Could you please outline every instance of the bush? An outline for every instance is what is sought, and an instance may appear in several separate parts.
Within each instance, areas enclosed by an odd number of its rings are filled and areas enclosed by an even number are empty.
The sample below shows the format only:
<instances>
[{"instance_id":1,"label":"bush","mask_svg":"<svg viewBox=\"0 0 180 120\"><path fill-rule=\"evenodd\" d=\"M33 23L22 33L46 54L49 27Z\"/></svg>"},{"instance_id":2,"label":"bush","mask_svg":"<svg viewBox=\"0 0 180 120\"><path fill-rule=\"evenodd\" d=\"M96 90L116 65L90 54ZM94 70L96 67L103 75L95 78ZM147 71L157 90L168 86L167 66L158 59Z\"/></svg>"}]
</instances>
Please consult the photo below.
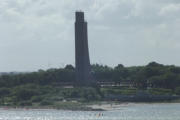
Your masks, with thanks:
<instances>
[{"instance_id":1,"label":"bush","mask_svg":"<svg viewBox=\"0 0 180 120\"><path fill-rule=\"evenodd\" d=\"M10 93L10 89L8 88L0 88L0 97L9 95Z\"/></svg>"},{"instance_id":2,"label":"bush","mask_svg":"<svg viewBox=\"0 0 180 120\"><path fill-rule=\"evenodd\" d=\"M82 98L86 99L87 101L91 101L100 100L101 98L101 97L96 90L97 89L92 88L88 87L90 88L83 88L81 89L82 93Z\"/></svg>"},{"instance_id":3,"label":"bush","mask_svg":"<svg viewBox=\"0 0 180 120\"><path fill-rule=\"evenodd\" d=\"M17 89L15 92L14 90L15 94L19 100L27 100L31 99L32 96L37 95L37 92L34 90L23 88L19 88L21 89Z\"/></svg>"},{"instance_id":4,"label":"bush","mask_svg":"<svg viewBox=\"0 0 180 120\"><path fill-rule=\"evenodd\" d=\"M43 97L41 96L33 96L31 99L32 102L41 102L43 99Z\"/></svg>"},{"instance_id":5,"label":"bush","mask_svg":"<svg viewBox=\"0 0 180 120\"><path fill-rule=\"evenodd\" d=\"M180 87L177 87L175 90L176 95L180 95Z\"/></svg>"},{"instance_id":6,"label":"bush","mask_svg":"<svg viewBox=\"0 0 180 120\"><path fill-rule=\"evenodd\" d=\"M23 101L18 104L21 106L32 106L32 102L28 101Z\"/></svg>"},{"instance_id":7,"label":"bush","mask_svg":"<svg viewBox=\"0 0 180 120\"><path fill-rule=\"evenodd\" d=\"M153 88L147 91L150 91L148 92L154 95L172 95L173 93L171 89L157 88Z\"/></svg>"},{"instance_id":8,"label":"bush","mask_svg":"<svg viewBox=\"0 0 180 120\"><path fill-rule=\"evenodd\" d=\"M138 89L128 88L121 89L119 88L102 88L101 90L105 95L110 94L123 95L132 95L136 94L137 90Z\"/></svg>"},{"instance_id":9,"label":"bush","mask_svg":"<svg viewBox=\"0 0 180 120\"><path fill-rule=\"evenodd\" d=\"M44 100L42 101L41 101L40 105L46 106L47 105L53 105L53 102L52 102L48 100Z\"/></svg>"}]
</instances>

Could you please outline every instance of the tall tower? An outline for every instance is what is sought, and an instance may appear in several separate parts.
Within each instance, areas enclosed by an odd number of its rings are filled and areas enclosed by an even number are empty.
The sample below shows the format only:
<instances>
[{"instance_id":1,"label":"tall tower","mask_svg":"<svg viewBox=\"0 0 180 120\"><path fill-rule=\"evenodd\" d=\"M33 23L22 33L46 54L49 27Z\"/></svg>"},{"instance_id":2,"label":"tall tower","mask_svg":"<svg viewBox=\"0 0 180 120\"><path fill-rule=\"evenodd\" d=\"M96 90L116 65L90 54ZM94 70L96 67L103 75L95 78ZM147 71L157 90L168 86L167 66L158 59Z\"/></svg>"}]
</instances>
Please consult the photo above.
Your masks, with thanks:
<instances>
[{"instance_id":1,"label":"tall tower","mask_svg":"<svg viewBox=\"0 0 180 120\"><path fill-rule=\"evenodd\" d=\"M87 27L87 23L84 19L84 12L79 11L75 13L76 18L75 25L75 54L76 76L76 84L80 86L87 86L91 84L90 66L89 54L88 45L88 36Z\"/></svg>"}]
</instances>

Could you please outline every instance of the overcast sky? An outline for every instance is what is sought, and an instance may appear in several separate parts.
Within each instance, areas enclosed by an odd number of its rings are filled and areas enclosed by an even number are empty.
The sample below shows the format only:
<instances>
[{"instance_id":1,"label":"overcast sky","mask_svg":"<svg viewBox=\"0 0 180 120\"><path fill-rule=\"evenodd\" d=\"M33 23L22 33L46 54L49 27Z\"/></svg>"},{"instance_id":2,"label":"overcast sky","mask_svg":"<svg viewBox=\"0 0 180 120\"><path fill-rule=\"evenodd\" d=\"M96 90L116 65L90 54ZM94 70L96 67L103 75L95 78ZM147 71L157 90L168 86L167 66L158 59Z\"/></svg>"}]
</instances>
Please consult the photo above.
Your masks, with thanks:
<instances>
[{"instance_id":1,"label":"overcast sky","mask_svg":"<svg viewBox=\"0 0 180 120\"><path fill-rule=\"evenodd\" d=\"M91 63L105 64L111 66L115 66L120 63L127 66L145 65L152 61L155 61L164 64L169 64L180 65L180 0L0 0L0 72L15 71L32 71L40 69L55 68L63 67L67 64L75 64L74 56L75 58L74 43L74 12L77 10L81 10L85 12L85 16L88 23L90 57Z\"/></svg>"}]
</instances>

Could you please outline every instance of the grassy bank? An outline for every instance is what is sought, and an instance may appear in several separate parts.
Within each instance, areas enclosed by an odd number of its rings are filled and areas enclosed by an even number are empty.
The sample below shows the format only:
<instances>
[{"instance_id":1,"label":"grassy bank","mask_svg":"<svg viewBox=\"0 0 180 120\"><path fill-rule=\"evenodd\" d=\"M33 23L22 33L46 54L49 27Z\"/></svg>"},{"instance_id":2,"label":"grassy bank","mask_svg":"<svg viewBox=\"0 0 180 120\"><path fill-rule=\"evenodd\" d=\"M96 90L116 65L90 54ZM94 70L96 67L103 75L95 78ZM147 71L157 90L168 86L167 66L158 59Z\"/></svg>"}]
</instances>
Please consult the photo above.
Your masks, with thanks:
<instances>
[{"instance_id":1,"label":"grassy bank","mask_svg":"<svg viewBox=\"0 0 180 120\"><path fill-rule=\"evenodd\" d=\"M0 106L14 107L18 107L39 108L52 108L56 109L73 110L95 110L86 106L93 104L101 103L102 101L106 101L106 97L109 95L119 96L123 95L127 96L148 94L155 95L167 95L171 96L176 95L172 90L166 89L158 89L140 90L136 88L126 88L116 87L96 88L88 87L70 88L66 88L51 86L40 86L33 84L26 84L28 85L23 85L10 88L0 88ZM121 101L121 98L120 100L114 99L115 101L122 102L127 102L125 101ZM161 100L163 101L161 102L165 101L167 100ZM153 101L151 102L155 102L157 101ZM133 98L132 101L133 103ZM112 100L107 100L110 101Z\"/></svg>"}]
</instances>

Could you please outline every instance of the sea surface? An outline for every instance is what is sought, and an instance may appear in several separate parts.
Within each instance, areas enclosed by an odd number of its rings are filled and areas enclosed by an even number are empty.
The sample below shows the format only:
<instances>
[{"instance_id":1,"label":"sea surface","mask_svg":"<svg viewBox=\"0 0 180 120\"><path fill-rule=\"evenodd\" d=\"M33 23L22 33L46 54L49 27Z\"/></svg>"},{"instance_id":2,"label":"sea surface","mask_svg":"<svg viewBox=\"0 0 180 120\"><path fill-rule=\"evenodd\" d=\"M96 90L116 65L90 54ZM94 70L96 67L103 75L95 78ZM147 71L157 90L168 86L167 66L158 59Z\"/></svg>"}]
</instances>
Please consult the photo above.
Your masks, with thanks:
<instances>
[{"instance_id":1,"label":"sea surface","mask_svg":"<svg viewBox=\"0 0 180 120\"><path fill-rule=\"evenodd\" d=\"M107 111L73 111L53 110L45 110L19 109L9 109L1 108L0 111L0 120L180 120L180 103L163 103L161 104L133 104L123 105L113 110Z\"/></svg>"}]
</instances>

